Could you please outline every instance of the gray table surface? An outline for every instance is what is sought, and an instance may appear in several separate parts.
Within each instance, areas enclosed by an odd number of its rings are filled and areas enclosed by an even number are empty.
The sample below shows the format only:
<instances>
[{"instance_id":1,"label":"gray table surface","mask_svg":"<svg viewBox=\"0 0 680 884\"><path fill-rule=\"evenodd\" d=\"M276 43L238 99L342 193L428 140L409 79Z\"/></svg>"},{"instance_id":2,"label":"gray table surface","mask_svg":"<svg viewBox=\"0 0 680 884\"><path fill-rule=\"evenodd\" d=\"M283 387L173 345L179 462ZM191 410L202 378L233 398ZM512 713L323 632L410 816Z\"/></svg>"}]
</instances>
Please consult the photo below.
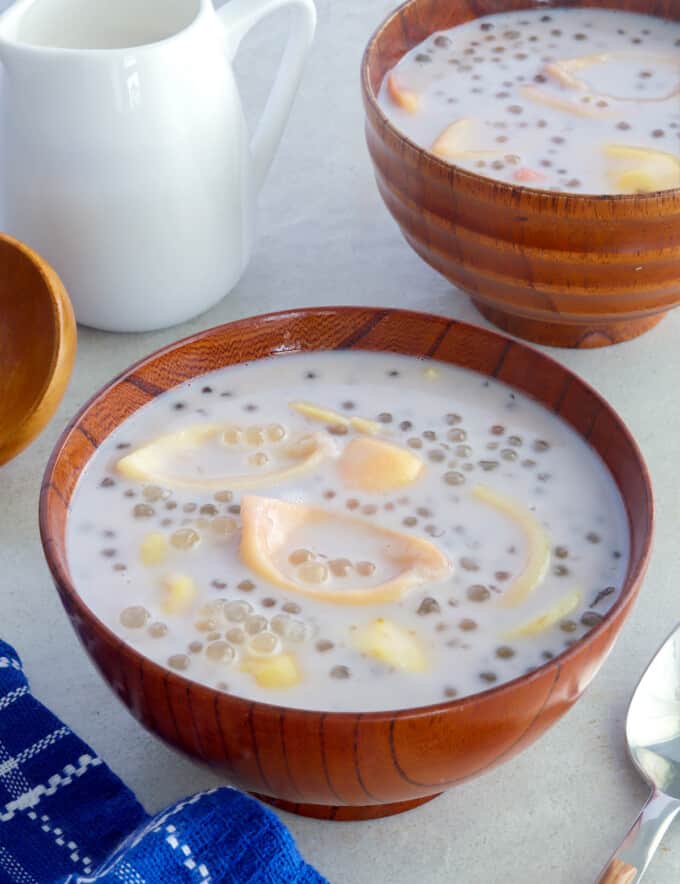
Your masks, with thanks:
<instances>
[{"instance_id":1,"label":"gray table surface","mask_svg":"<svg viewBox=\"0 0 680 884\"><path fill-rule=\"evenodd\" d=\"M96 673L70 628L44 564L37 528L37 501L41 474L55 440L77 408L99 387L134 360L179 337L226 321L279 308L335 303L406 306L484 324L470 303L409 250L377 195L365 146L358 76L361 51L370 33L393 5L385 0L319 0L319 24L316 42L285 138L261 198L259 245L241 283L215 309L182 327L154 334L116 336L81 328L77 363L69 391L53 422L34 445L0 472L0 634L19 648L36 694L92 744L153 812L179 797L218 784L218 777L160 744L134 721ZM678 616L680 493L679 446L680 310L646 337L619 347L587 352L552 351L553 355L589 381L613 403L635 433L651 469L658 508L658 525L652 563L639 601L612 654L586 695L540 742L509 763L407 815L380 821L349 824L319 822L282 814L305 854L333 882L459 884L589 884L623 835L646 796L646 788L627 761L623 728L628 700L639 674ZM265 96L281 37L281 21L273 20L250 37L238 64L248 116L253 117ZM670 830L647 877L651 883L676 884L680 877L680 830Z\"/></svg>"}]
</instances>

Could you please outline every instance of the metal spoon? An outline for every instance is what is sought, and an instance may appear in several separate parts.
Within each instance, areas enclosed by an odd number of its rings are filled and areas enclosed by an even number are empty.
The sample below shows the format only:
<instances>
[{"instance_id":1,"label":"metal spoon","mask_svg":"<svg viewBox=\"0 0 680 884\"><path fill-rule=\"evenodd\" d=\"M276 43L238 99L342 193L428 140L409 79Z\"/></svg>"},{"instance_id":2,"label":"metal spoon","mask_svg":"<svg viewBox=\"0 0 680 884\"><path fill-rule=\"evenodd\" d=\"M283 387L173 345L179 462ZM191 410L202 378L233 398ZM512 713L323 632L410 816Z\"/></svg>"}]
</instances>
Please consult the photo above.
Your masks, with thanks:
<instances>
[{"instance_id":1,"label":"metal spoon","mask_svg":"<svg viewBox=\"0 0 680 884\"><path fill-rule=\"evenodd\" d=\"M632 698L627 715L626 734L629 752L636 767L652 788L650 796L619 848L598 880L598 884L634 884L641 880L666 831L680 809L680 625L679 623L652 660L639 682Z\"/></svg>"}]
</instances>

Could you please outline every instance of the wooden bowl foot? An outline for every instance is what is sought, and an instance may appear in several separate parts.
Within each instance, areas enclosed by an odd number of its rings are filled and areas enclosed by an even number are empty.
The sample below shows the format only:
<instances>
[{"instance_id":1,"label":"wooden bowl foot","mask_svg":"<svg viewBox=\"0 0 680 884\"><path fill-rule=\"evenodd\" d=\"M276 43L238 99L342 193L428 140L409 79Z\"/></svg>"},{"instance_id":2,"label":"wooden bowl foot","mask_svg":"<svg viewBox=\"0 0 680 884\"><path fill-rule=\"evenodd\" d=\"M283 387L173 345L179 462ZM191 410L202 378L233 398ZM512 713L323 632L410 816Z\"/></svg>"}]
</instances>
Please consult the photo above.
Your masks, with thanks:
<instances>
[{"instance_id":1,"label":"wooden bowl foot","mask_svg":"<svg viewBox=\"0 0 680 884\"><path fill-rule=\"evenodd\" d=\"M291 802L260 794L252 793L258 799L279 809L302 816L331 821L357 821L375 819L402 813L409 811L437 797L440 793L407 801L388 804L360 806L339 806L308 804Z\"/></svg>"},{"instance_id":2,"label":"wooden bowl foot","mask_svg":"<svg viewBox=\"0 0 680 884\"><path fill-rule=\"evenodd\" d=\"M658 324L665 315L664 312L636 319L610 320L603 322L582 322L573 324L565 322L552 322L531 319L511 314L491 306L473 297L472 302L482 315L489 321L504 331L515 336L536 343L549 346L581 349L603 347L627 341L643 334Z\"/></svg>"}]
</instances>

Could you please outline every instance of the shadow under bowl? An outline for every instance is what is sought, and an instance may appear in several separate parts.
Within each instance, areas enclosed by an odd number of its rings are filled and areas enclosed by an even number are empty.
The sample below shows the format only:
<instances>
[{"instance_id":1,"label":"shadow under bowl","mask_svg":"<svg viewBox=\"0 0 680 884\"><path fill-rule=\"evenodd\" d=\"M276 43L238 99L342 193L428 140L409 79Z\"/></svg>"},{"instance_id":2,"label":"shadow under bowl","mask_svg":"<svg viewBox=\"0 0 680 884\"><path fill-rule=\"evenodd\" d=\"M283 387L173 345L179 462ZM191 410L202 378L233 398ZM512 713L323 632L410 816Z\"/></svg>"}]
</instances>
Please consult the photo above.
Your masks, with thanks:
<instances>
[{"instance_id":1,"label":"shadow under bowl","mask_svg":"<svg viewBox=\"0 0 680 884\"><path fill-rule=\"evenodd\" d=\"M479 0L471 4L446 0L409 0L382 23L369 42L362 61L362 88L366 117L366 135L380 193L410 246L428 263L469 295L485 318L509 333L546 345L580 348L606 346L634 338L656 325L667 311L680 303L680 189L637 195L583 195L532 189L486 178L447 163L412 142L393 125L376 101L385 74L410 50L434 33L492 13L561 6L611 9L649 14L680 21L680 5L666 0Z\"/></svg>"},{"instance_id":2,"label":"shadow under bowl","mask_svg":"<svg viewBox=\"0 0 680 884\"><path fill-rule=\"evenodd\" d=\"M232 783L290 811L326 819L368 819L407 810L462 781L489 770L527 747L569 709L599 670L633 604L647 565L653 526L653 504L649 476L635 441L613 409L589 386L547 356L495 333L433 315L388 309L341 307L306 309L251 318L210 329L149 356L111 382L79 412L58 442L45 472L40 501L40 527L44 551L61 599L81 642L113 690L146 728L183 752L222 771ZM363 713L307 711L254 702L195 683L150 661L112 632L84 603L71 577L65 544L69 505L78 480L101 443L130 415L160 394L185 381L222 367L269 356L284 360L287 353L323 350L365 350L401 353L458 365L497 379L525 393L562 418L600 454L622 494L630 527L631 559L620 595L601 623L563 653L529 674L472 696L422 708Z\"/></svg>"}]
</instances>

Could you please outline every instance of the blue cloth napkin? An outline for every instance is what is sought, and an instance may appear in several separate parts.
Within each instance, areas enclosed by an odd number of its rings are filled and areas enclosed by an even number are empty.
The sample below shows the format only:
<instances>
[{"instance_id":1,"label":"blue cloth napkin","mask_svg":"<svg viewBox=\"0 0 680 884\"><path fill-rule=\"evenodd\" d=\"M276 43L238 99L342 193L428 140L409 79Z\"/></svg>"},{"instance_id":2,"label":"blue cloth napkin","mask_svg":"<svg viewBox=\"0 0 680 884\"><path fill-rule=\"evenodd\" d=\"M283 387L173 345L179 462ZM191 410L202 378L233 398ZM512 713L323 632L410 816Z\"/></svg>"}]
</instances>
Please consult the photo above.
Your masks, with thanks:
<instances>
[{"instance_id":1,"label":"blue cloth napkin","mask_svg":"<svg viewBox=\"0 0 680 884\"><path fill-rule=\"evenodd\" d=\"M272 812L250 798L230 788L219 788L184 800L151 818L126 786L83 741L32 696L18 656L12 647L0 640L0 884L72 884L90 882L117 882L121 884L210 884L324 884L325 880L302 859L289 832Z\"/></svg>"}]
</instances>

